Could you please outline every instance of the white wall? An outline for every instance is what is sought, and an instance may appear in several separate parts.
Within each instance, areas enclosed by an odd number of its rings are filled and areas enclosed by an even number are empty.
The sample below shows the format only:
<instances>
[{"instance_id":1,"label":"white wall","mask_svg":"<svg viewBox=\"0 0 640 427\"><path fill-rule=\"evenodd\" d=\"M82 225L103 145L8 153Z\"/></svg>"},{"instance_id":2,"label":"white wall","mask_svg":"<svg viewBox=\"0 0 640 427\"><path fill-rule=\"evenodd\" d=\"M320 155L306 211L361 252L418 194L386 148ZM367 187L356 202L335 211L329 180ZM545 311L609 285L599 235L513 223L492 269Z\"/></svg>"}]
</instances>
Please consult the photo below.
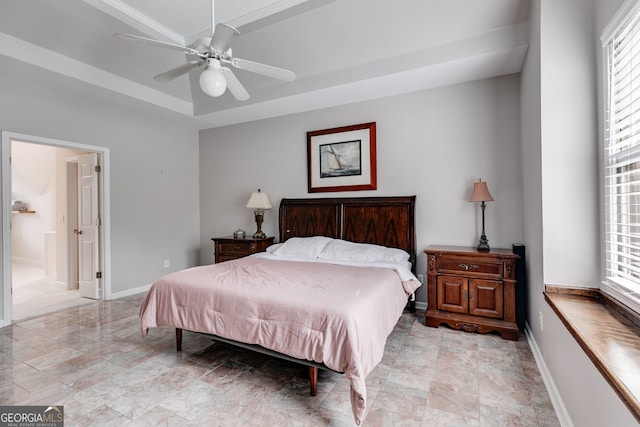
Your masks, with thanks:
<instances>
[{"instance_id":1,"label":"white wall","mask_svg":"<svg viewBox=\"0 0 640 427\"><path fill-rule=\"evenodd\" d=\"M255 230L252 213L244 207L251 192L259 188L269 194L275 210L266 213L263 231L277 237L277 207L281 198L416 195L416 228L418 252L418 273L426 272L426 260L423 251L429 244L476 245L481 231L480 206L468 202L474 182L481 178L486 181L495 200L486 208L486 228L490 246L510 248L512 243L522 241L522 203L520 163L519 75L501 77L317 111L202 131L200 141L201 263L211 263L213 250L212 237L229 235L239 227L252 234ZM307 193L307 151L306 132L366 122L377 122L378 190L340 193ZM423 286L416 295L419 302L426 302L426 290Z\"/></svg>"},{"instance_id":2,"label":"white wall","mask_svg":"<svg viewBox=\"0 0 640 427\"><path fill-rule=\"evenodd\" d=\"M109 148L111 159L111 274L112 294L118 295L149 284L162 274L197 264L199 251L198 152L198 131L162 119L144 115L133 111L93 102L80 96L65 94L0 76L0 129L20 133ZM163 259L170 259L170 269L163 268Z\"/></svg>"},{"instance_id":3,"label":"white wall","mask_svg":"<svg viewBox=\"0 0 640 427\"><path fill-rule=\"evenodd\" d=\"M32 214L12 214L12 259L44 267L45 259L45 250L44 233L54 230L53 212L55 207L55 149L51 147L45 147L32 144L12 143L12 200L19 200L26 203L29 209L36 212Z\"/></svg>"},{"instance_id":4,"label":"white wall","mask_svg":"<svg viewBox=\"0 0 640 427\"><path fill-rule=\"evenodd\" d=\"M564 0L557 2L543 2L541 10L541 47L543 54L541 58L541 93L542 117L541 138L543 199L544 257L545 261L544 278L546 284L598 287L599 268L598 199L596 92L596 63L593 33L593 0Z\"/></svg>"},{"instance_id":5,"label":"white wall","mask_svg":"<svg viewBox=\"0 0 640 427\"><path fill-rule=\"evenodd\" d=\"M524 239L527 244L529 303L528 324L564 407L561 416L566 416L575 426L636 426L637 422L545 301L542 293L546 284L567 285L574 287L597 287L599 282L600 262L598 163L597 67L601 65L597 59L599 30L594 31L594 1L568 0L553 2L534 0L531 4L531 40L522 74L522 141L524 209ZM538 313L542 313L544 329L539 326ZM603 5L610 0L596 0L597 4Z\"/></svg>"}]
</instances>

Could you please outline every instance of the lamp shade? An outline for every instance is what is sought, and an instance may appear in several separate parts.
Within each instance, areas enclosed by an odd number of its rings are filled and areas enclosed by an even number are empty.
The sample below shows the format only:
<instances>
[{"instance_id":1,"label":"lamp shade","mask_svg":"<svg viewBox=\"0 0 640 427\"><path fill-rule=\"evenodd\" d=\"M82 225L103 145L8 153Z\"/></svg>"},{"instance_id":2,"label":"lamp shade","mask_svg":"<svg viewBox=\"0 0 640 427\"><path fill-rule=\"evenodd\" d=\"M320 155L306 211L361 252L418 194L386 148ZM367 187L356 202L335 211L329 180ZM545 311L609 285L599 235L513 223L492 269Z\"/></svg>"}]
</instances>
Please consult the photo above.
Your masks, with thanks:
<instances>
[{"instance_id":1,"label":"lamp shade","mask_svg":"<svg viewBox=\"0 0 640 427\"><path fill-rule=\"evenodd\" d=\"M489 191L486 182L482 182L481 179L479 181L474 183L474 187L473 192L469 201L472 202L495 201L494 200Z\"/></svg>"},{"instance_id":2,"label":"lamp shade","mask_svg":"<svg viewBox=\"0 0 640 427\"><path fill-rule=\"evenodd\" d=\"M253 192L250 197L247 203L246 208L266 210L271 209L272 205L268 196L267 193L264 193L259 190L257 192Z\"/></svg>"}]
</instances>

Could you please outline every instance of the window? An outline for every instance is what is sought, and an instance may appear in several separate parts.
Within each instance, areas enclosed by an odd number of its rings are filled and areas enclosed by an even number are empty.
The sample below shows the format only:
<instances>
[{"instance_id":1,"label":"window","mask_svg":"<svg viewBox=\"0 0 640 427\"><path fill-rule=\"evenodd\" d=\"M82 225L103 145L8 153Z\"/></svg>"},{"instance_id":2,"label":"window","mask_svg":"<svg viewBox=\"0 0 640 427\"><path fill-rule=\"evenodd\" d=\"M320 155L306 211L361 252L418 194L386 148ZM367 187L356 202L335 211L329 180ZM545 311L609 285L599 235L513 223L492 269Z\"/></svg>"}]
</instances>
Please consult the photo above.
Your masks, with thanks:
<instances>
[{"instance_id":1,"label":"window","mask_svg":"<svg viewBox=\"0 0 640 427\"><path fill-rule=\"evenodd\" d=\"M605 121L606 129L603 160L604 174L605 279L602 288L640 313L640 11L639 2L627 2L627 10L618 14L610 26L609 36L603 36L603 44L607 61L608 92Z\"/></svg>"}]
</instances>

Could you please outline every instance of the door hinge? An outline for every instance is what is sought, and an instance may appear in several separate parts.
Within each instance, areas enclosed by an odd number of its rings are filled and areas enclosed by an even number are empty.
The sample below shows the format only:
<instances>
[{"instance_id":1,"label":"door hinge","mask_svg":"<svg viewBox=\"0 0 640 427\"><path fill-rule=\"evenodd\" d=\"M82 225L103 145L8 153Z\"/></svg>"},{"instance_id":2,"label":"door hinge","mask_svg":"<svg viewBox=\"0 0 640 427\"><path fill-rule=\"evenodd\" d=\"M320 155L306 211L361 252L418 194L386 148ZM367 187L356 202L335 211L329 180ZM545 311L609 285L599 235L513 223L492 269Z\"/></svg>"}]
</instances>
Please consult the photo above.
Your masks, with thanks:
<instances>
[{"instance_id":1,"label":"door hinge","mask_svg":"<svg viewBox=\"0 0 640 427\"><path fill-rule=\"evenodd\" d=\"M96 173L100 173L101 171L101 166L99 165L95 165L95 168L94 169Z\"/></svg>"},{"instance_id":2,"label":"door hinge","mask_svg":"<svg viewBox=\"0 0 640 427\"><path fill-rule=\"evenodd\" d=\"M101 279L102 277L102 272L96 272L96 279Z\"/></svg>"}]
</instances>

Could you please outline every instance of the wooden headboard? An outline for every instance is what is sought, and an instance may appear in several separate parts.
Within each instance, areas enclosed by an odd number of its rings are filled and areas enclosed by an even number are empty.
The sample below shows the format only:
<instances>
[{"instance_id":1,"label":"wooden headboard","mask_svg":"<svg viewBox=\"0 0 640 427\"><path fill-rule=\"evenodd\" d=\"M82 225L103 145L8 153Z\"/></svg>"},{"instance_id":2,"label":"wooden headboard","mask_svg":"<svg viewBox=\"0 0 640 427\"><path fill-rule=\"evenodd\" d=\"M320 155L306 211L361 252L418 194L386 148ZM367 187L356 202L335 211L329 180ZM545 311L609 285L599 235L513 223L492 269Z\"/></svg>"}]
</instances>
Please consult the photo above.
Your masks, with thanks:
<instances>
[{"instance_id":1,"label":"wooden headboard","mask_svg":"<svg viewBox=\"0 0 640 427\"><path fill-rule=\"evenodd\" d=\"M415 206L415 196L397 197L328 198L290 199L282 198L279 210L279 231L280 243L292 237L307 237L319 235L361 243L370 243L403 249L410 254L410 260L415 270L416 253L415 222L414 212Z\"/></svg>"}]
</instances>

